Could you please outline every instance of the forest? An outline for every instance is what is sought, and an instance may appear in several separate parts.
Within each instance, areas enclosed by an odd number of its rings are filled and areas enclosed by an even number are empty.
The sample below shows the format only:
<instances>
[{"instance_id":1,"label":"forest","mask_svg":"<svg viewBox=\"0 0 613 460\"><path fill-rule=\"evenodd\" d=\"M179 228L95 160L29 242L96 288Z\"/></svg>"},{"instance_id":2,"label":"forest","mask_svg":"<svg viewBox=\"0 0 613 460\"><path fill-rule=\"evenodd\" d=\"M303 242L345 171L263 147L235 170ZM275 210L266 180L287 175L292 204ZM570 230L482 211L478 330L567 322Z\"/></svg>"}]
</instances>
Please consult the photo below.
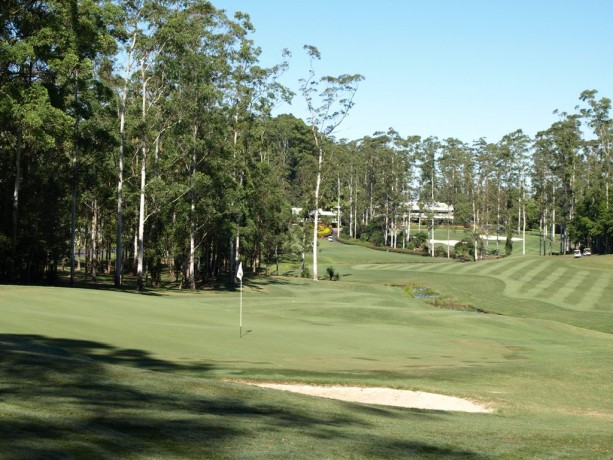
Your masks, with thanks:
<instances>
[{"instance_id":1,"label":"forest","mask_svg":"<svg viewBox=\"0 0 613 460\"><path fill-rule=\"evenodd\" d=\"M280 257L299 260L311 250L315 260L311 276L317 280L317 241L327 226L338 225L341 237L393 248L416 248L420 234L452 223L436 222L433 215L415 222L410 214L412 202L425 209L442 202L454 207L453 227L462 227L475 262L482 258L481 241L484 235L500 235L507 240L536 231L542 240L542 255L564 254L574 248L590 247L593 253L613 253L613 205L609 193L611 181L611 100L590 89L579 93L574 113L559 112L557 121L531 138L519 129L495 142L403 134L390 127L373 127L373 134L360 139L338 139L334 131L350 114L362 75L318 75L316 61L325 59L313 45L304 48L313 65L304 76L296 95L278 81L292 61L289 52L281 56L277 65L269 68L260 65L260 49L251 37L255 28L246 12L231 16L204 0L4 0L0 20L0 281L15 283L56 283L66 269L73 283L78 265L94 282L102 273L111 276L118 287L127 273L135 275L137 289L159 284L166 269L189 290L218 281L233 283L239 262L251 273L260 273ZM302 97L311 113L305 121L290 114L274 114L279 102ZM336 212L334 223L319 216L319 209Z\"/></svg>"}]
</instances>

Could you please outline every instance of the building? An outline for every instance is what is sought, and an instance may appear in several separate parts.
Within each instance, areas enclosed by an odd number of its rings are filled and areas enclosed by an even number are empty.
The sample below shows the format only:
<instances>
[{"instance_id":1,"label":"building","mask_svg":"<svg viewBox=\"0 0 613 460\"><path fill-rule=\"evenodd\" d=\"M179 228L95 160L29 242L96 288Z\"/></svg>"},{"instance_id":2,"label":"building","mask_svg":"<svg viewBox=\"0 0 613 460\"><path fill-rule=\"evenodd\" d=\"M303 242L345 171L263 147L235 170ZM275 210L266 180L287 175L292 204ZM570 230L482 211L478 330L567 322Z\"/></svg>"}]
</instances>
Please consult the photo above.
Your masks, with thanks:
<instances>
[{"instance_id":1,"label":"building","mask_svg":"<svg viewBox=\"0 0 613 460\"><path fill-rule=\"evenodd\" d=\"M433 219L437 222L453 222L454 218L454 206L440 202L435 202L431 204L425 202L421 208L419 202L412 201L405 204L408 211L405 217L409 218L416 223L420 220L429 220Z\"/></svg>"}]
</instances>

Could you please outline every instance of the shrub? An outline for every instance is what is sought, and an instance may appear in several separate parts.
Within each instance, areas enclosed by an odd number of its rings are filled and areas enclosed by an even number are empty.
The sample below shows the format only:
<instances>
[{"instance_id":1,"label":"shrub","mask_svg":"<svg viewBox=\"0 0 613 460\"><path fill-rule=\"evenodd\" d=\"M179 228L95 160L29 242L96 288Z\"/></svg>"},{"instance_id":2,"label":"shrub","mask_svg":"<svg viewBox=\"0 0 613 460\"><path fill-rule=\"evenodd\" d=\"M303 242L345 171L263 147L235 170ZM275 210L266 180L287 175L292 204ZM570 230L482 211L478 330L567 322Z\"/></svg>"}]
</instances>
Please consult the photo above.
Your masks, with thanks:
<instances>
[{"instance_id":1,"label":"shrub","mask_svg":"<svg viewBox=\"0 0 613 460\"><path fill-rule=\"evenodd\" d=\"M506 256L510 256L512 254L513 248L512 236L507 236L507 238L505 244L505 252Z\"/></svg>"},{"instance_id":2,"label":"shrub","mask_svg":"<svg viewBox=\"0 0 613 460\"><path fill-rule=\"evenodd\" d=\"M439 246L435 246L434 253L435 257L447 257L447 248L445 247Z\"/></svg>"},{"instance_id":3,"label":"shrub","mask_svg":"<svg viewBox=\"0 0 613 460\"><path fill-rule=\"evenodd\" d=\"M474 246L473 242L463 239L457 243L454 247L454 252L457 258L462 258L474 255Z\"/></svg>"},{"instance_id":4,"label":"shrub","mask_svg":"<svg viewBox=\"0 0 613 460\"><path fill-rule=\"evenodd\" d=\"M414 247L424 247L426 244L428 240L428 236L426 232L421 231L414 234L416 235L411 236L410 240L414 245Z\"/></svg>"},{"instance_id":5,"label":"shrub","mask_svg":"<svg viewBox=\"0 0 613 460\"><path fill-rule=\"evenodd\" d=\"M338 281L340 279L340 275L337 271L336 273L333 267L327 267L326 271L330 280L334 281Z\"/></svg>"}]
</instances>

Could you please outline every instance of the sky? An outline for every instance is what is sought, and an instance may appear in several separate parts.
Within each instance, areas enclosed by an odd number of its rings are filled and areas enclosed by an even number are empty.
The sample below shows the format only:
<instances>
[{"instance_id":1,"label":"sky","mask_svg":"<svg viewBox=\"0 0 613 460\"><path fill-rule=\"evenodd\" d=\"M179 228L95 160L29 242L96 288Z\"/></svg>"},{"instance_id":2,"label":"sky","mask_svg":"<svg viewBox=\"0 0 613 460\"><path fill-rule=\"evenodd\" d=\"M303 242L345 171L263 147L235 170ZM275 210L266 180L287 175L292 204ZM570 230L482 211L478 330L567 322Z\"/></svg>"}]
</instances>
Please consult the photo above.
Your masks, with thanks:
<instances>
[{"instance_id":1,"label":"sky","mask_svg":"<svg viewBox=\"0 0 613 460\"><path fill-rule=\"evenodd\" d=\"M289 69L280 81L296 93L292 104L276 107L275 113L290 113L306 120L306 106L298 91L299 79L308 76L309 62L302 45L315 45L321 53L321 60L314 65L317 76L361 73L364 77L355 96L355 106L334 134L336 138L353 140L392 128L404 137L415 135L445 139L453 137L468 143L481 138L493 143L519 128L532 137L559 119L554 110L574 113L582 91L595 88L598 97L613 98L613 0L350 0L211 0L214 5L232 15L236 10L248 13L256 30L251 37L262 50L261 65L269 67L280 62L284 47L292 53Z\"/></svg>"}]
</instances>

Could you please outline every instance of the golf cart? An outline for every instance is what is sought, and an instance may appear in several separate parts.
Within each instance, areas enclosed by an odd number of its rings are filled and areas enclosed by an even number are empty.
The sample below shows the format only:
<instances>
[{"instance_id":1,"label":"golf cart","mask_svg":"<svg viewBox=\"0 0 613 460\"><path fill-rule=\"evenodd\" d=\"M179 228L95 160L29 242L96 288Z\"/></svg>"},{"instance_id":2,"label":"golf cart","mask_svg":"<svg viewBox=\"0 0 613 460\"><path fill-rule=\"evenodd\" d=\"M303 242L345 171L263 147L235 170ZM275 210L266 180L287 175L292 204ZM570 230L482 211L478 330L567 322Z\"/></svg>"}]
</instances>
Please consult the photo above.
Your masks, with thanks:
<instances>
[{"instance_id":1,"label":"golf cart","mask_svg":"<svg viewBox=\"0 0 613 460\"><path fill-rule=\"evenodd\" d=\"M580 249L575 249L574 252L574 258L580 258L582 254L581 253Z\"/></svg>"}]
</instances>

